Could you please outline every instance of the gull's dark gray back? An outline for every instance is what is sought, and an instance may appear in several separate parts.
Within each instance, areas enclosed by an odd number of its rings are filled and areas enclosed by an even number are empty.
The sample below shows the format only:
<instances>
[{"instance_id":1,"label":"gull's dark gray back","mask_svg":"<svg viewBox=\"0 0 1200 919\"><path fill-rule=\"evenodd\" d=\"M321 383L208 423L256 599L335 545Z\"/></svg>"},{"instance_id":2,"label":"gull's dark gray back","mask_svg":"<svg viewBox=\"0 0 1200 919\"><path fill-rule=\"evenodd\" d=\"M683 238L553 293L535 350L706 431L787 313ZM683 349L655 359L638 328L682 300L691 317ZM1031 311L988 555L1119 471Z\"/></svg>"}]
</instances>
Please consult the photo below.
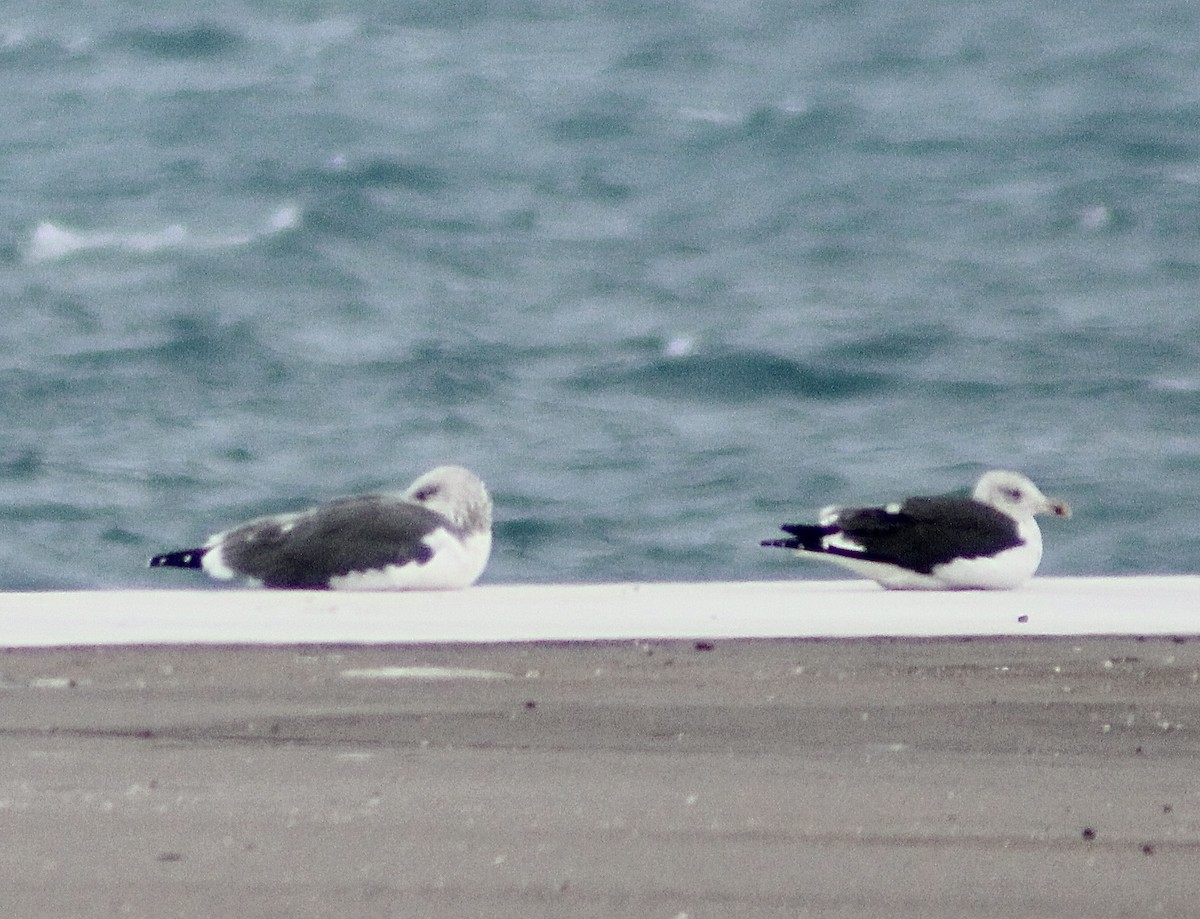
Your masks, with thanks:
<instances>
[{"instance_id":1,"label":"gull's dark gray back","mask_svg":"<svg viewBox=\"0 0 1200 919\"><path fill-rule=\"evenodd\" d=\"M264 586L278 588L326 588L331 577L398 564L425 564L433 555L421 537L440 526L451 528L449 522L439 514L421 506L380 494L339 499L299 515L257 520L226 533L220 548L224 562L239 574L261 581Z\"/></svg>"},{"instance_id":2,"label":"gull's dark gray back","mask_svg":"<svg viewBox=\"0 0 1200 919\"><path fill-rule=\"evenodd\" d=\"M993 554L1022 544L1015 521L999 510L968 498L954 497L923 497L907 499L896 513L883 508L846 509L839 516L836 523L845 534L863 547L869 559L897 563L922 573L930 573L933 567L960 557L970 558Z\"/></svg>"}]
</instances>

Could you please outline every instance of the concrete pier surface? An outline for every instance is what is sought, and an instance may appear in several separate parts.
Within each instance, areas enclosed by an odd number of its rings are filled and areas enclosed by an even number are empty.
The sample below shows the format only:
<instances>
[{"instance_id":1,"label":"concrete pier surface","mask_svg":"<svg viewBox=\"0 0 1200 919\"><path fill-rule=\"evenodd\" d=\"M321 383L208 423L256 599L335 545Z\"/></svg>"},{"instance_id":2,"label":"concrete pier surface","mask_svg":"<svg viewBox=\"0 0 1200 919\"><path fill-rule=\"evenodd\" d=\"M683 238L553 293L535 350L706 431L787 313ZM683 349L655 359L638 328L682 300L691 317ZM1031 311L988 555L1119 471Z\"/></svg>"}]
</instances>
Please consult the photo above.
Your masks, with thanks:
<instances>
[{"instance_id":1,"label":"concrete pier surface","mask_svg":"<svg viewBox=\"0 0 1200 919\"><path fill-rule=\"evenodd\" d=\"M369 644L693 638L796 638L980 636L1010 635L1016 637L1099 634L1175 635L1200 631L1200 575L1163 577L1039 578L1019 590L950 592L886 591L865 580L684 583L631 583L548 585L488 585L448 592L352 593L321 591L198 590L0 593L0 647L110 644L211 643L236 644L330 643Z\"/></svg>"},{"instance_id":2,"label":"concrete pier surface","mask_svg":"<svg viewBox=\"0 0 1200 919\"><path fill-rule=\"evenodd\" d=\"M1139 597L1149 633L855 638L693 636L580 640L454 641L195 640L14 642L0 654L0 878L9 917L664 917L837 917L1192 916L1200 899L1200 646L1187 629L1156 625L1156 612L1194 579L1146 579ZM53 617L52 599L142 608L123 593L0 597L0 628L18 634L30 605ZM213 609L261 600L275 617L277 604L363 603L372 618L378 598L329 601L329 595L178 591L182 610L202 595ZM1031 619L1040 615L1035 587L1002 596ZM893 595L855 588L849 606L889 604ZM159 617L170 616L172 591L152 593ZM484 609L489 587L456 595ZM785 584L806 603L825 588ZM981 598L958 594L966 612Z\"/></svg>"}]
</instances>

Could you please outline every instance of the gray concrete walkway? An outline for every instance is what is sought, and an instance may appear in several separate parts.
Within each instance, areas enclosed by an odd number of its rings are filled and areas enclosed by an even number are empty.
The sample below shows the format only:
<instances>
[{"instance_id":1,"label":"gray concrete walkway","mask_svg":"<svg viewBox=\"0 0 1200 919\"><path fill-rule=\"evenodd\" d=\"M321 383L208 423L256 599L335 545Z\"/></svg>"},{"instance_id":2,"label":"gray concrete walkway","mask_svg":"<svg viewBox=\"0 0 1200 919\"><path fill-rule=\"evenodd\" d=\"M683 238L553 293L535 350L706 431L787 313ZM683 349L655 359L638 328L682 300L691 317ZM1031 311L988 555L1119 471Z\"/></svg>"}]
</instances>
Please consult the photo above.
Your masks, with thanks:
<instances>
[{"instance_id":1,"label":"gray concrete walkway","mask_svg":"<svg viewBox=\"0 0 1200 919\"><path fill-rule=\"evenodd\" d=\"M234 648L195 647L16 650L0 654L0 875L6 917L504 917L690 917L950 917L1192 916L1200 902L1200 645L1189 641L1087 638L918 641L737 641L483 646Z\"/></svg>"}]
</instances>

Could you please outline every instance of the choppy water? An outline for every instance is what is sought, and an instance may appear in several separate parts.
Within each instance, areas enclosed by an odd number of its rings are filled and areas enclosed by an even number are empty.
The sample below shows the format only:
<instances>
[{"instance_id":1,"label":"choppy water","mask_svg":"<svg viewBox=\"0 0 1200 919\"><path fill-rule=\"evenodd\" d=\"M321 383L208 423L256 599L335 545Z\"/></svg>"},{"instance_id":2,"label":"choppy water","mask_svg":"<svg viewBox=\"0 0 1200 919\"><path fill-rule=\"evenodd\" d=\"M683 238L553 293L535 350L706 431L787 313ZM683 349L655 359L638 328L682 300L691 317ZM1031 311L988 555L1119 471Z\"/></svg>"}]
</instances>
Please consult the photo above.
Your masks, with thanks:
<instances>
[{"instance_id":1,"label":"choppy water","mask_svg":"<svg viewBox=\"0 0 1200 919\"><path fill-rule=\"evenodd\" d=\"M436 462L464 462L486 478L498 502L497 546L487 581L828 577L836 572L759 548L757 540L824 503L966 488L983 467L1015 466L1077 507L1074 521L1047 523L1044 571L1063 575L1200 571L1200 62L1194 4L871 1L840 3L452 2L243 3L27 5L0 33L3 324L0 328L0 588L198 586L195 577L143 568L151 551L183 546L239 519L353 491L403 484Z\"/></svg>"}]
</instances>

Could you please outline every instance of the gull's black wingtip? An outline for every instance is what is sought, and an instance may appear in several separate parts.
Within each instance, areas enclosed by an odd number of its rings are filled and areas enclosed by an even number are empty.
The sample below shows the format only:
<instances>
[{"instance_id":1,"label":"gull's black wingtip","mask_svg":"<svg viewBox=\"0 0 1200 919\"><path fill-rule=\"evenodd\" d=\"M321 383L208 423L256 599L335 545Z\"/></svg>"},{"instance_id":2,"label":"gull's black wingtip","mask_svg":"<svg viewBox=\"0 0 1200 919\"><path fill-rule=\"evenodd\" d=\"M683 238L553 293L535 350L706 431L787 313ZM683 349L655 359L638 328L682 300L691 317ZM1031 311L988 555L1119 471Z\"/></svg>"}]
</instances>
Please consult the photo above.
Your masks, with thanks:
<instances>
[{"instance_id":1,"label":"gull's black wingtip","mask_svg":"<svg viewBox=\"0 0 1200 919\"><path fill-rule=\"evenodd\" d=\"M149 568L168 567L194 569L202 568L202 560L207 550L196 548L165 553L153 556L149 561Z\"/></svg>"},{"instance_id":2,"label":"gull's black wingtip","mask_svg":"<svg viewBox=\"0 0 1200 919\"><path fill-rule=\"evenodd\" d=\"M759 546L768 547L775 547L789 549L800 549L801 545L799 540L794 539L782 539L762 540Z\"/></svg>"},{"instance_id":3,"label":"gull's black wingtip","mask_svg":"<svg viewBox=\"0 0 1200 919\"><path fill-rule=\"evenodd\" d=\"M788 534L789 538L779 538L771 540L762 540L761 545L765 547L774 547L794 550L823 551L822 539L835 531L831 528L823 525L800 524L782 524L779 529Z\"/></svg>"}]
</instances>

